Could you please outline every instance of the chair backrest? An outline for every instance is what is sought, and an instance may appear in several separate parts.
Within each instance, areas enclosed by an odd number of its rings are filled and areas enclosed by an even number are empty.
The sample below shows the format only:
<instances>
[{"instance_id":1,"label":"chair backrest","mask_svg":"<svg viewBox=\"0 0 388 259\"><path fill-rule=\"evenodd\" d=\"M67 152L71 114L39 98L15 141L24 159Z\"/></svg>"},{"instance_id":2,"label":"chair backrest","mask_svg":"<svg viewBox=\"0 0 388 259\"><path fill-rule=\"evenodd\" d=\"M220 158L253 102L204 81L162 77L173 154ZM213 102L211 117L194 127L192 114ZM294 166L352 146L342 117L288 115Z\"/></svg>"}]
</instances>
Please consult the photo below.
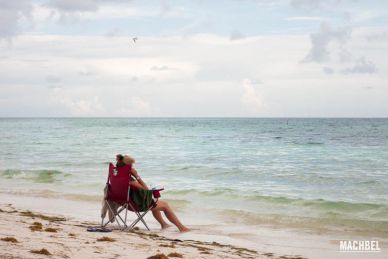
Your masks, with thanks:
<instances>
[{"instance_id":1,"label":"chair backrest","mask_svg":"<svg viewBox=\"0 0 388 259\"><path fill-rule=\"evenodd\" d=\"M127 165L120 167L115 167L111 162L109 165L109 169L108 182L110 187L109 188L108 195L107 199L115 202L119 204L122 204L127 202L129 186L129 182L131 178L131 165Z\"/></svg>"}]
</instances>

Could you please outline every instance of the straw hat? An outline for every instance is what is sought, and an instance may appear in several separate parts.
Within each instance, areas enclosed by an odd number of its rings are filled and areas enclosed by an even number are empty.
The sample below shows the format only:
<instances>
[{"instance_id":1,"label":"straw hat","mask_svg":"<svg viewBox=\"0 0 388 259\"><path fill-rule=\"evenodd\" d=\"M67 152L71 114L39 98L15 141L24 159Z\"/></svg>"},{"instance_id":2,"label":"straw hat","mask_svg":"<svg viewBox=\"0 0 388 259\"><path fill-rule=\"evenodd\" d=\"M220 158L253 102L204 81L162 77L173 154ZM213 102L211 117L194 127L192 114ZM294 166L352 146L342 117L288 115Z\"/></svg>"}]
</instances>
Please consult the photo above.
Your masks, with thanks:
<instances>
[{"instance_id":1,"label":"straw hat","mask_svg":"<svg viewBox=\"0 0 388 259\"><path fill-rule=\"evenodd\" d=\"M124 155L123 162L128 165L130 165L134 163L135 163L135 159L132 157L128 155Z\"/></svg>"}]
</instances>

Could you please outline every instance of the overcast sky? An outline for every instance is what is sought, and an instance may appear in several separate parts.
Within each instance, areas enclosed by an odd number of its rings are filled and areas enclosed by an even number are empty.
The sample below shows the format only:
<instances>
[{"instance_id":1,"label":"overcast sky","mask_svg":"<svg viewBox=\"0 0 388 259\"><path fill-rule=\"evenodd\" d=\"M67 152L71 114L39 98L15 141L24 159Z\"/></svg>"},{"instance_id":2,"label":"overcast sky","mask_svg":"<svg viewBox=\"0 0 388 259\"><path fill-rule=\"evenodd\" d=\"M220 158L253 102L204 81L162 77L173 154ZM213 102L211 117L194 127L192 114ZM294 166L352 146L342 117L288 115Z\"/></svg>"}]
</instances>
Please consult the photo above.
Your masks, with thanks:
<instances>
[{"instance_id":1,"label":"overcast sky","mask_svg":"<svg viewBox=\"0 0 388 259\"><path fill-rule=\"evenodd\" d=\"M0 117L113 116L167 116L287 117L388 117L388 1L336 0L190 0L129 1L119 0L0 0Z\"/></svg>"}]
</instances>

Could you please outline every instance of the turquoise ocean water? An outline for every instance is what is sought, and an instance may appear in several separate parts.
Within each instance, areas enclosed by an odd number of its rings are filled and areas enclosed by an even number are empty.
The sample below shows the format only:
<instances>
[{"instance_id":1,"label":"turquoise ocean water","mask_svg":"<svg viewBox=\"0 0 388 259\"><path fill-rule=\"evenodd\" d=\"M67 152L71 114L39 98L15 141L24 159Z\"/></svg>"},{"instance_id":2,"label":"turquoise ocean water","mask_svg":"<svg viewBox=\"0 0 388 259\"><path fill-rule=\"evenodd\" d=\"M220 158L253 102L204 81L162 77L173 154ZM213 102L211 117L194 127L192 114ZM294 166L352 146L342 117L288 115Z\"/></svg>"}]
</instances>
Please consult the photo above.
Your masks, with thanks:
<instances>
[{"instance_id":1,"label":"turquoise ocean water","mask_svg":"<svg viewBox=\"0 0 388 259\"><path fill-rule=\"evenodd\" d=\"M49 119L0 119L0 192L7 194L100 202L109 161L113 161L117 153L130 154L136 158L136 168L150 186L163 186L167 189L162 195L180 212L189 213L195 211L213 217L219 221L253 226L264 225L317 230L339 230L388 237L388 119L244 119L142 118L53 118Z\"/></svg>"}]
</instances>

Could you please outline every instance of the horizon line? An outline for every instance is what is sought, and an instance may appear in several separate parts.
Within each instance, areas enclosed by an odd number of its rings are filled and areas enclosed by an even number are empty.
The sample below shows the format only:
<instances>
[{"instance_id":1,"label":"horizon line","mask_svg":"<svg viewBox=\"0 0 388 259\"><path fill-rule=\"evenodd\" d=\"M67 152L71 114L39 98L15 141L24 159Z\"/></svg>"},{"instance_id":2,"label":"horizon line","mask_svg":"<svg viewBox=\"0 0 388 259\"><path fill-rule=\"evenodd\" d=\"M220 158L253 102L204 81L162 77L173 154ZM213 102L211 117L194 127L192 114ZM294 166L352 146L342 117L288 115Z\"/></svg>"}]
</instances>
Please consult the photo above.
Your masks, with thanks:
<instances>
[{"instance_id":1,"label":"horizon line","mask_svg":"<svg viewBox=\"0 0 388 259\"><path fill-rule=\"evenodd\" d=\"M0 115L0 119L388 119L388 116L353 116L355 117L349 116L290 116L254 116L114 116L110 117L106 116L11 116L1 117Z\"/></svg>"}]
</instances>

